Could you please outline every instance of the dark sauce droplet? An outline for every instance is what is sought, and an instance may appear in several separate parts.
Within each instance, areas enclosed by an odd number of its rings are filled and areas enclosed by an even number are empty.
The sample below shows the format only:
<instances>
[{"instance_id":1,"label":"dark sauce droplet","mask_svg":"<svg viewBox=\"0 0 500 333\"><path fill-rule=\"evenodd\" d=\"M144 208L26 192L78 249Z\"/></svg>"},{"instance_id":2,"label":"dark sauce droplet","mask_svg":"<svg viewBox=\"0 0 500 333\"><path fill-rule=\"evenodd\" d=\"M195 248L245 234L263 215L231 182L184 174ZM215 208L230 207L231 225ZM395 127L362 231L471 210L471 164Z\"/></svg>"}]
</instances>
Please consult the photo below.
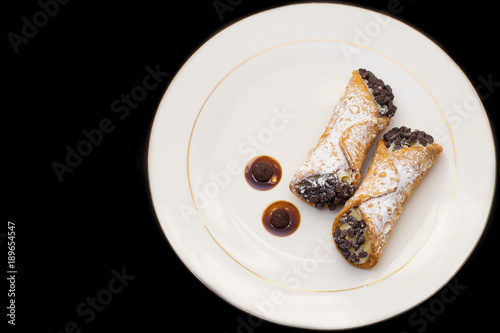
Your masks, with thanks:
<instances>
[{"instance_id":1,"label":"dark sauce droplet","mask_svg":"<svg viewBox=\"0 0 500 333\"><path fill-rule=\"evenodd\" d=\"M263 212L262 219L263 224L267 231L276 236L282 237L290 235L296 231L300 224L300 214L298 209L291 203L286 201L277 201L268 206Z\"/></svg>"},{"instance_id":2,"label":"dark sauce droplet","mask_svg":"<svg viewBox=\"0 0 500 333\"><path fill-rule=\"evenodd\" d=\"M269 156L262 155L264 156L259 156L251 160L247 165L245 169L245 177L249 185L255 189L264 191L272 188L276 186L279 182L281 178L282 172L281 167L277 160Z\"/></svg>"}]
</instances>

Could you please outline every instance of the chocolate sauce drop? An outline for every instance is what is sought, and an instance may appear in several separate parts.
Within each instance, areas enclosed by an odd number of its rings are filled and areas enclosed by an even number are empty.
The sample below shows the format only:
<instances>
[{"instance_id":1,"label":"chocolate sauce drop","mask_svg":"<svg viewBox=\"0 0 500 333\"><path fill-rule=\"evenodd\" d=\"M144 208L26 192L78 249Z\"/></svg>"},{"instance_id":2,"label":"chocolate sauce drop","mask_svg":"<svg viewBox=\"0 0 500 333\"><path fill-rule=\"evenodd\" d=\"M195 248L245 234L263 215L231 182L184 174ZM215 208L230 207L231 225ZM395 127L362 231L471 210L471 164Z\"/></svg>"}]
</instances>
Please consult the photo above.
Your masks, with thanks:
<instances>
[{"instance_id":1,"label":"chocolate sauce drop","mask_svg":"<svg viewBox=\"0 0 500 333\"><path fill-rule=\"evenodd\" d=\"M281 167L277 160L269 156L262 155L255 158L249 161L245 169L245 177L249 185L253 187L254 189L263 191L272 189L278 184L281 178L282 172Z\"/></svg>"},{"instance_id":2,"label":"chocolate sauce drop","mask_svg":"<svg viewBox=\"0 0 500 333\"><path fill-rule=\"evenodd\" d=\"M300 212L294 205L286 201L276 201L267 207L263 212L262 219L263 224L267 231L276 236L282 237L291 235L296 231L300 224ZM289 223L286 223L287 219Z\"/></svg>"}]
</instances>

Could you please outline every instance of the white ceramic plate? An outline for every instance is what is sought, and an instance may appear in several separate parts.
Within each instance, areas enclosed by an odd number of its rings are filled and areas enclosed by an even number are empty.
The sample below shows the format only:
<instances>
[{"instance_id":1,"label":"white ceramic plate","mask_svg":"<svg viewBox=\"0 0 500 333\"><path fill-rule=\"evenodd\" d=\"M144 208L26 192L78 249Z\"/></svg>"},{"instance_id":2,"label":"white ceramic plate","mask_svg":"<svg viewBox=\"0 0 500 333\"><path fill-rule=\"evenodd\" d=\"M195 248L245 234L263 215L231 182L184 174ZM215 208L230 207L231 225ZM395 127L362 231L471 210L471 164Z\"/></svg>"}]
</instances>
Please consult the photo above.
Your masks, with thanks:
<instances>
[{"instance_id":1,"label":"white ceramic plate","mask_svg":"<svg viewBox=\"0 0 500 333\"><path fill-rule=\"evenodd\" d=\"M392 317L424 301L449 281L467 259L483 232L491 207L496 171L494 146L490 126L481 102L464 74L442 50L419 32L390 17L356 7L334 4L299 4L273 9L247 18L227 28L205 43L183 66L164 95L153 126L149 155L149 173L152 196L159 221L172 247L191 272L219 296L248 313L281 324L312 329L342 329L366 325ZM289 180L323 132L334 106L342 95L353 70L361 67L371 70L393 88L398 111L388 128L404 125L429 132L445 149L407 203L377 266L369 270L358 269L346 263L334 246L331 234L332 222L338 211L316 210L293 196L288 187ZM300 210L301 223L297 231L288 237L277 237L264 230L261 219L263 209L276 200L288 200ZM243 171L249 160L256 155L268 155L278 159L283 170L282 180L274 189L264 192L253 189L246 182ZM375 152L373 146L362 168L365 172Z\"/></svg>"}]
</instances>

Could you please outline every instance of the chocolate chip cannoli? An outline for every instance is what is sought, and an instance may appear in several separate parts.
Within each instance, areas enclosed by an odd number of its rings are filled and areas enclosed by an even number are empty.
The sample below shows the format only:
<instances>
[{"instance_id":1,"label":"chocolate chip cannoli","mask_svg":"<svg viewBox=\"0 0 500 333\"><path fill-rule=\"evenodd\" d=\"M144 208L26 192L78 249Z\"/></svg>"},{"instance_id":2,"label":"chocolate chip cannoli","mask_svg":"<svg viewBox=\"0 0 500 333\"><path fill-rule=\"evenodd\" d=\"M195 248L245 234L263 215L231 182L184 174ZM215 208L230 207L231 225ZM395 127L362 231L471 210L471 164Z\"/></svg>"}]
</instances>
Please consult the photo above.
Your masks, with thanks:
<instances>
[{"instance_id":1,"label":"chocolate chip cannoli","mask_svg":"<svg viewBox=\"0 0 500 333\"><path fill-rule=\"evenodd\" d=\"M371 72L364 69L354 70L343 96L334 109L333 114L325 131L314 148L310 150L304 163L295 173L290 183L290 190L297 196L316 208L328 207L332 210L339 204L343 203L354 194L355 189L360 180L360 169L369 148L378 134L386 128L397 109L393 102L394 97L391 87L378 78Z\"/></svg>"},{"instance_id":2,"label":"chocolate chip cannoli","mask_svg":"<svg viewBox=\"0 0 500 333\"><path fill-rule=\"evenodd\" d=\"M414 130L404 127L395 127L384 135L383 140L379 140L373 160L363 181L354 195L346 204L334 220L333 229L333 236L336 247L349 263L359 268L371 268L377 264L391 232L402 211L407 200L415 189L443 149L431 136L422 131Z\"/></svg>"}]
</instances>

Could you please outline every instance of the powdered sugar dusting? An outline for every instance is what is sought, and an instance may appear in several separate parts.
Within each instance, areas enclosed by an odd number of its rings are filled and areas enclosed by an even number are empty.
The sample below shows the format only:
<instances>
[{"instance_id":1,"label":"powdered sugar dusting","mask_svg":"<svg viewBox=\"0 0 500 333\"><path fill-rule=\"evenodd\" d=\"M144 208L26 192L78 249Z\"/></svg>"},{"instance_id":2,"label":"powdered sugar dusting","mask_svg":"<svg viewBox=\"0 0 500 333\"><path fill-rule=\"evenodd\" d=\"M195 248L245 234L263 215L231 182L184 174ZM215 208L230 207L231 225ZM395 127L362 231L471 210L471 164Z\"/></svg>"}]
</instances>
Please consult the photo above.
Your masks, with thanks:
<instances>
[{"instance_id":1,"label":"powdered sugar dusting","mask_svg":"<svg viewBox=\"0 0 500 333\"><path fill-rule=\"evenodd\" d=\"M394 175L391 169L385 169L385 174L382 178L379 173L376 182L382 186L379 190L383 193L384 189L392 192L373 197L360 203L359 207L363 215L371 221L370 226L373 237L378 240L373 244L380 249L384 247L388 236L399 216L405 202L411 194L422 178L426 170L422 170L423 162L429 159L428 155L425 147L415 147L402 149L387 155L398 174ZM395 189L391 191L390 186L383 189L383 184L391 184L396 180L397 185Z\"/></svg>"},{"instance_id":2,"label":"powdered sugar dusting","mask_svg":"<svg viewBox=\"0 0 500 333\"><path fill-rule=\"evenodd\" d=\"M349 164L340 146L340 139L343 132L356 123L370 117L370 114L359 107L359 105L368 104L370 101L350 93L335 107L333 115L327 128L318 145L310 151L306 161L299 170L313 169L317 169L321 168L322 173L330 173L342 170L349 171ZM360 137L366 136L362 127L355 133ZM356 112L351 111L356 109Z\"/></svg>"}]
</instances>

